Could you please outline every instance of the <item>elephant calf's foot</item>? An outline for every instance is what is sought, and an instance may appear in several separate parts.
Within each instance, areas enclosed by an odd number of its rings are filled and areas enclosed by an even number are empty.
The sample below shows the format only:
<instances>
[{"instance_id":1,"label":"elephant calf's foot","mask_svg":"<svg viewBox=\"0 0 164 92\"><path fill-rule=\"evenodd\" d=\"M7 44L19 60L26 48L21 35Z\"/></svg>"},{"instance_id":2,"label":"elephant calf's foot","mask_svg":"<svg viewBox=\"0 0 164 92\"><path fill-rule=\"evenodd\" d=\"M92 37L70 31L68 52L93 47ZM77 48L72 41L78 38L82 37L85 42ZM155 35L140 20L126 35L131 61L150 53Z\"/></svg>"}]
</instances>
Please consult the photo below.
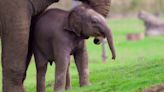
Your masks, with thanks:
<instances>
[{"instance_id":1,"label":"elephant calf's foot","mask_svg":"<svg viewBox=\"0 0 164 92\"><path fill-rule=\"evenodd\" d=\"M71 89L71 86L66 86L65 89L67 90Z\"/></svg>"},{"instance_id":2,"label":"elephant calf's foot","mask_svg":"<svg viewBox=\"0 0 164 92\"><path fill-rule=\"evenodd\" d=\"M65 89L57 88L55 88L54 92L65 92Z\"/></svg>"},{"instance_id":3,"label":"elephant calf's foot","mask_svg":"<svg viewBox=\"0 0 164 92\"><path fill-rule=\"evenodd\" d=\"M80 87L86 86L90 86L92 84L88 81L81 81L80 83Z\"/></svg>"},{"instance_id":4,"label":"elephant calf's foot","mask_svg":"<svg viewBox=\"0 0 164 92\"><path fill-rule=\"evenodd\" d=\"M65 90L67 90L71 89L71 84L67 84L66 82Z\"/></svg>"}]
</instances>

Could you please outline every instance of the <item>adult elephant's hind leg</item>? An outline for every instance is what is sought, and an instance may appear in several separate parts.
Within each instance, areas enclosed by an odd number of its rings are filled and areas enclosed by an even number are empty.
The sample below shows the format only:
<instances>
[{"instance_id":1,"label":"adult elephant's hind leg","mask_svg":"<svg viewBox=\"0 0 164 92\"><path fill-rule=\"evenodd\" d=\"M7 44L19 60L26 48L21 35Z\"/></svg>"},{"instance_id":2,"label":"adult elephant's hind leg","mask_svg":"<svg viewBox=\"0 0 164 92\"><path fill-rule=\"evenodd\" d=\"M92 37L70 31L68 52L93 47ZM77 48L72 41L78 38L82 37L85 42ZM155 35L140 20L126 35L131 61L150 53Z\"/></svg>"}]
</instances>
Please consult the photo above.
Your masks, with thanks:
<instances>
[{"instance_id":1,"label":"adult elephant's hind leg","mask_svg":"<svg viewBox=\"0 0 164 92\"><path fill-rule=\"evenodd\" d=\"M25 73L26 61L27 54L28 48L29 31L30 25L30 17L25 14L25 10L24 12L19 13L20 15L15 16L13 12L8 16L6 14L6 16L4 15L2 19L3 28L2 33L2 62L3 86L3 92L24 92L23 85L23 81ZM19 11L18 9L17 11Z\"/></svg>"}]
</instances>

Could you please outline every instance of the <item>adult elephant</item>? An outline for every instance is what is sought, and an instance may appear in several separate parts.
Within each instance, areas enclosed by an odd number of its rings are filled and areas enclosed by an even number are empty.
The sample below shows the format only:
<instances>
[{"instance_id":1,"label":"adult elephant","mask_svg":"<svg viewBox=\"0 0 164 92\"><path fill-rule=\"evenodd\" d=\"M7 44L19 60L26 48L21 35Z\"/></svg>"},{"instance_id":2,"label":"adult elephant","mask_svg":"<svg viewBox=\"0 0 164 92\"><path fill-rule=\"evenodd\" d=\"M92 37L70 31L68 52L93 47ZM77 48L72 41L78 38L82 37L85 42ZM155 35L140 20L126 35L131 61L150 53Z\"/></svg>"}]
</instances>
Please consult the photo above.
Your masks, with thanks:
<instances>
[{"instance_id":1,"label":"adult elephant","mask_svg":"<svg viewBox=\"0 0 164 92\"><path fill-rule=\"evenodd\" d=\"M26 73L26 69L28 65L27 59L28 53L28 45L30 29L31 21L32 19L43 11L51 4L60 0L12 0L0 0L0 31L2 31L2 70L3 84L2 91L5 92L24 92L23 83ZM75 60L77 65L80 77L81 86L89 84L88 83L88 69L87 54L86 49L83 49L79 48L79 52L75 55L77 59L78 60ZM97 7L103 8L96 4L99 4L104 5L104 7L108 6L107 4L106 6L106 1L111 1L109 0L78 0L80 1L91 4L95 9L95 10L99 10L99 8ZM81 47L85 46L84 42L82 45L81 43ZM103 1L103 4L99 3Z\"/></svg>"}]
</instances>

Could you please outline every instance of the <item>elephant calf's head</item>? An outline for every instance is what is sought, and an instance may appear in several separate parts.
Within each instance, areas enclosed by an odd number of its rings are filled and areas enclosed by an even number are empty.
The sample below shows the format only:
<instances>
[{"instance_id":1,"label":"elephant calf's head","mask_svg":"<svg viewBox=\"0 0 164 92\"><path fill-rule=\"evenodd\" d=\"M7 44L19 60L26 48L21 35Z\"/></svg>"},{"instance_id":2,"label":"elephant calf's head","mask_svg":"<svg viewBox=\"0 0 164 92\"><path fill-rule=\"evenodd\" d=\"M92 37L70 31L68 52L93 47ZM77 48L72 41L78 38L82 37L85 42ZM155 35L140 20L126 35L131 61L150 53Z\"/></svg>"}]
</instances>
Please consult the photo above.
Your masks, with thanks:
<instances>
[{"instance_id":1,"label":"elephant calf's head","mask_svg":"<svg viewBox=\"0 0 164 92\"><path fill-rule=\"evenodd\" d=\"M81 1L82 3L87 4L93 9L97 12L105 17L107 17L107 16L109 13L110 12L111 0L78 0L76 1ZM94 43L96 44L100 44L102 42L103 38L101 37L97 37L94 39Z\"/></svg>"},{"instance_id":2,"label":"elephant calf's head","mask_svg":"<svg viewBox=\"0 0 164 92\"><path fill-rule=\"evenodd\" d=\"M90 6L83 4L85 5L81 5L74 8L70 13L68 17L68 28L78 36L80 37L84 37L86 38L90 36L97 37L104 37L102 38L106 37L108 41L108 43L112 53L112 59L115 59L116 55L115 54L115 50L113 44L113 40L111 30L109 29L105 19L102 15L93 10Z\"/></svg>"}]
</instances>

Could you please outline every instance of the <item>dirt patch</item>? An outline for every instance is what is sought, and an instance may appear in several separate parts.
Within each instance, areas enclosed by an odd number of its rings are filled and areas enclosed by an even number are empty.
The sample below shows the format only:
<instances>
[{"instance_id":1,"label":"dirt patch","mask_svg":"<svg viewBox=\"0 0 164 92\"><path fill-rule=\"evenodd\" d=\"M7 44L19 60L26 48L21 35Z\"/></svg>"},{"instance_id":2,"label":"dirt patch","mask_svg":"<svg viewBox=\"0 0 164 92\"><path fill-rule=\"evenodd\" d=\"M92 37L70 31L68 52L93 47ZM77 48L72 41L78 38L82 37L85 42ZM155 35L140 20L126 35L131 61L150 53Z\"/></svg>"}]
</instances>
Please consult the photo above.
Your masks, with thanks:
<instances>
[{"instance_id":1,"label":"dirt patch","mask_svg":"<svg viewBox=\"0 0 164 92\"><path fill-rule=\"evenodd\" d=\"M126 36L127 40L130 41L136 41L144 39L145 35L144 33L128 33Z\"/></svg>"},{"instance_id":2,"label":"dirt patch","mask_svg":"<svg viewBox=\"0 0 164 92\"><path fill-rule=\"evenodd\" d=\"M164 92L164 84L158 84L160 85L155 85L149 88L144 89L142 92Z\"/></svg>"}]
</instances>

